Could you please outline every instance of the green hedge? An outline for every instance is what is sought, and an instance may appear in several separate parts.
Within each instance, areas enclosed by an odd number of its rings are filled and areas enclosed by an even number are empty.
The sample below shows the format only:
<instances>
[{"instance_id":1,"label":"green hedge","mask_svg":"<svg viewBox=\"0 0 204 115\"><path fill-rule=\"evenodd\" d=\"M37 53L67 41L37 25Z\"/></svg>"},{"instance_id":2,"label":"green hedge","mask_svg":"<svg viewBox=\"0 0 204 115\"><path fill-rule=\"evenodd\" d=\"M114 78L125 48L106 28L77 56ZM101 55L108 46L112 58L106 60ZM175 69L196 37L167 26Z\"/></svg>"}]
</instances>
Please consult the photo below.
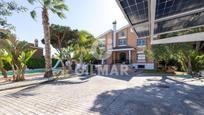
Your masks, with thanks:
<instances>
[{"instance_id":1,"label":"green hedge","mask_svg":"<svg viewBox=\"0 0 204 115\"><path fill-rule=\"evenodd\" d=\"M41 68L45 68L45 59L43 58L38 59L36 58L31 58L28 62L27 67L30 69L36 69ZM4 68L7 70L11 70L11 68L9 64L5 62L4 64ZM56 64L58 60L56 59L52 59L52 67ZM57 67L61 67L61 62L60 65Z\"/></svg>"}]
</instances>

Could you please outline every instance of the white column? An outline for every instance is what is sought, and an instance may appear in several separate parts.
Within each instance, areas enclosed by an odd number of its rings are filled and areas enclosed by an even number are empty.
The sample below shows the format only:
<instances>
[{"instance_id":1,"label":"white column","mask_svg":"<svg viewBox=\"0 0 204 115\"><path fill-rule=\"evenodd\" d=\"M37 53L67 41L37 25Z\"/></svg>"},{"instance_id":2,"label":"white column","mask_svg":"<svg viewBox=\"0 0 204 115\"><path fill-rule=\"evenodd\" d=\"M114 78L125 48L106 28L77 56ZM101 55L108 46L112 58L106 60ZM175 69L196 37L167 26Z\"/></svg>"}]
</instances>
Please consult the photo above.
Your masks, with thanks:
<instances>
[{"instance_id":1,"label":"white column","mask_svg":"<svg viewBox=\"0 0 204 115\"><path fill-rule=\"evenodd\" d=\"M104 65L104 59L102 59L102 65Z\"/></svg>"},{"instance_id":2,"label":"white column","mask_svg":"<svg viewBox=\"0 0 204 115\"><path fill-rule=\"evenodd\" d=\"M113 46L115 49L116 45L116 35L117 27L116 29L117 22L115 22L117 21L113 22Z\"/></svg>"},{"instance_id":3,"label":"white column","mask_svg":"<svg viewBox=\"0 0 204 115\"><path fill-rule=\"evenodd\" d=\"M148 10L149 16L149 20L150 32L150 36L151 42L152 42L154 34L154 27L155 21L156 7L156 0L149 0L148 3L149 12Z\"/></svg>"},{"instance_id":4,"label":"white column","mask_svg":"<svg viewBox=\"0 0 204 115\"><path fill-rule=\"evenodd\" d=\"M129 65L131 62L131 50L129 50Z\"/></svg>"}]
</instances>

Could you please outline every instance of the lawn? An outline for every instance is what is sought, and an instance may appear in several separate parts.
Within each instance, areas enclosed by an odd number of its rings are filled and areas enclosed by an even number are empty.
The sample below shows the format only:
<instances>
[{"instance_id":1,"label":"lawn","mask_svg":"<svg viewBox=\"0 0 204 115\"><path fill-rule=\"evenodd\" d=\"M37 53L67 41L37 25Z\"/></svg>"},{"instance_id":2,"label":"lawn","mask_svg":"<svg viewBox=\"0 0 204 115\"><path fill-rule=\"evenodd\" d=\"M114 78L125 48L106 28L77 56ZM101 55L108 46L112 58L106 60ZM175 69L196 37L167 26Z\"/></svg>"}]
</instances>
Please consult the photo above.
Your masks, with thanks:
<instances>
[{"instance_id":1,"label":"lawn","mask_svg":"<svg viewBox=\"0 0 204 115\"><path fill-rule=\"evenodd\" d=\"M162 70L144 70L144 73L151 74L168 74L168 73Z\"/></svg>"}]
</instances>

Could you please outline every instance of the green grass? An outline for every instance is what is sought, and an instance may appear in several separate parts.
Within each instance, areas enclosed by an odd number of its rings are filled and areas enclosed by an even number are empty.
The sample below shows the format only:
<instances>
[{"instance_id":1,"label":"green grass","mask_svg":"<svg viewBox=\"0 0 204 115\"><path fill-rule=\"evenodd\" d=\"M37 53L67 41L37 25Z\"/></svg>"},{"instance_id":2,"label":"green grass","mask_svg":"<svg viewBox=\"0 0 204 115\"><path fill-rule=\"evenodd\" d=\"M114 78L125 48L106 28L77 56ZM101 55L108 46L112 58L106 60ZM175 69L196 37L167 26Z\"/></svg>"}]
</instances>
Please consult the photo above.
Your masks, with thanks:
<instances>
[{"instance_id":1,"label":"green grass","mask_svg":"<svg viewBox=\"0 0 204 115\"><path fill-rule=\"evenodd\" d=\"M144 70L144 73L151 74L168 74L168 73L162 70ZM185 78L192 78L192 76L190 75L176 75L176 77Z\"/></svg>"},{"instance_id":2,"label":"green grass","mask_svg":"<svg viewBox=\"0 0 204 115\"><path fill-rule=\"evenodd\" d=\"M144 70L144 73L153 74L167 74L165 71L161 70Z\"/></svg>"},{"instance_id":3,"label":"green grass","mask_svg":"<svg viewBox=\"0 0 204 115\"><path fill-rule=\"evenodd\" d=\"M192 75L178 75L175 77L186 78L192 78Z\"/></svg>"}]
</instances>

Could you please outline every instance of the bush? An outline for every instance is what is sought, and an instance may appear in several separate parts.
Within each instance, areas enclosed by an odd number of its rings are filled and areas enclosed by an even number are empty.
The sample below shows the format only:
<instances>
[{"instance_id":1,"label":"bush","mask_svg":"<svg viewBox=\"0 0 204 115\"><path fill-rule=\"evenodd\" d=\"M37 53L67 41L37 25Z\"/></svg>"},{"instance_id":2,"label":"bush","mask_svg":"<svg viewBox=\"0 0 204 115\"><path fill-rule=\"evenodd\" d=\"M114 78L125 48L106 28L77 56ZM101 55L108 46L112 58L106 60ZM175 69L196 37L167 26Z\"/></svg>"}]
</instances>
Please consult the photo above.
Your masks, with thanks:
<instances>
[{"instance_id":1,"label":"bush","mask_svg":"<svg viewBox=\"0 0 204 115\"><path fill-rule=\"evenodd\" d=\"M38 58L40 59L34 58L32 58L28 61L27 66L30 70L31 69L41 68L45 68L45 59L43 58Z\"/></svg>"},{"instance_id":2,"label":"bush","mask_svg":"<svg viewBox=\"0 0 204 115\"><path fill-rule=\"evenodd\" d=\"M40 59L36 58L32 58L28 61L27 66L29 69L34 69L45 68L45 59L43 58L38 58ZM11 70L11 67L8 63L4 62L4 68L7 70ZM56 65L54 64L56 64L58 60L56 59L52 59L52 67ZM61 67L61 63L60 63L58 67Z\"/></svg>"},{"instance_id":3,"label":"bush","mask_svg":"<svg viewBox=\"0 0 204 115\"><path fill-rule=\"evenodd\" d=\"M76 63L74 61L71 65L72 70L75 70L76 66Z\"/></svg>"},{"instance_id":4,"label":"bush","mask_svg":"<svg viewBox=\"0 0 204 115\"><path fill-rule=\"evenodd\" d=\"M11 70L11 66L8 64L10 63L4 62L4 69L8 70L6 71Z\"/></svg>"}]
</instances>

